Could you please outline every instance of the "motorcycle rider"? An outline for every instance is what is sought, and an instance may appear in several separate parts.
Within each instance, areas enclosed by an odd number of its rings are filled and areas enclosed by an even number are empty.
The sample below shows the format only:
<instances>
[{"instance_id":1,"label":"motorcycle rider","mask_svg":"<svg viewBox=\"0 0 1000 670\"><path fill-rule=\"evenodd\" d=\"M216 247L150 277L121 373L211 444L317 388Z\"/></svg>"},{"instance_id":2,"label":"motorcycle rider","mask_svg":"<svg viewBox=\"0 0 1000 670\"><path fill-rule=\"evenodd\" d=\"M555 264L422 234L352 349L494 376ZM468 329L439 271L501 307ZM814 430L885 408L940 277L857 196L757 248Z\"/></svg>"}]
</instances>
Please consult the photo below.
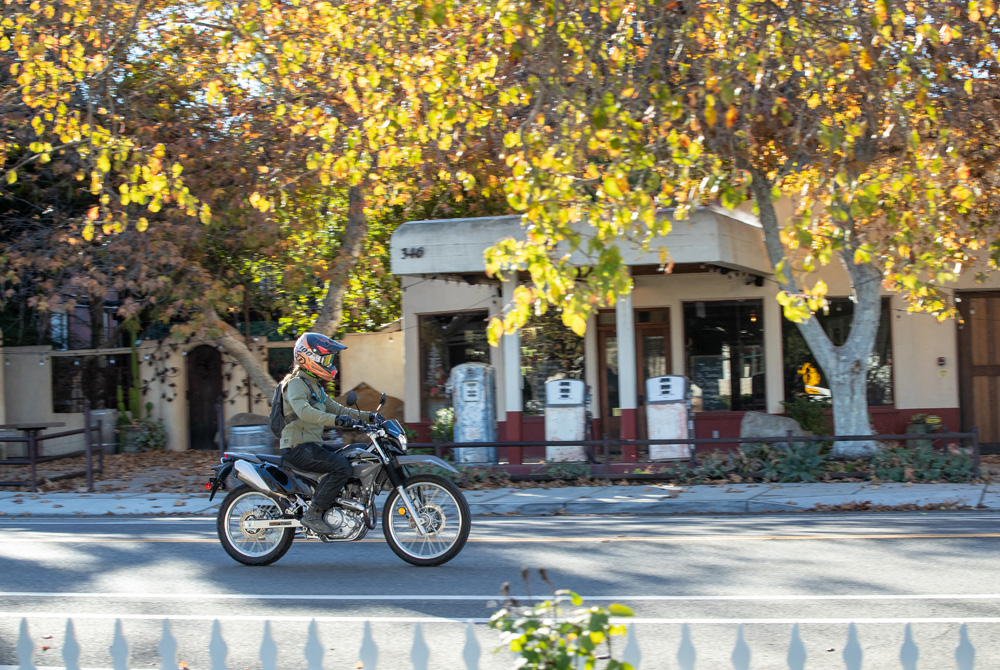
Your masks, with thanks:
<instances>
[{"instance_id":1,"label":"motorcycle rider","mask_svg":"<svg viewBox=\"0 0 1000 670\"><path fill-rule=\"evenodd\" d=\"M320 479L309 507L301 519L302 525L316 532L326 534L336 532L324 520L324 513L337 503L340 492L350 477L351 467L348 459L339 453L340 447L324 446L322 433L326 429L345 425L345 421L339 417L345 415L357 421L376 422L385 420L381 415L343 406L327 395L322 385L322 381L332 381L338 372L335 363L338 353L347 347L319 333L307 332L298 337L293 349L294 368L282 381L284 385L282 410L287 422L281 434L280 447L283 461L300 470L328 473Z\"/></svg>"}]
</instances>

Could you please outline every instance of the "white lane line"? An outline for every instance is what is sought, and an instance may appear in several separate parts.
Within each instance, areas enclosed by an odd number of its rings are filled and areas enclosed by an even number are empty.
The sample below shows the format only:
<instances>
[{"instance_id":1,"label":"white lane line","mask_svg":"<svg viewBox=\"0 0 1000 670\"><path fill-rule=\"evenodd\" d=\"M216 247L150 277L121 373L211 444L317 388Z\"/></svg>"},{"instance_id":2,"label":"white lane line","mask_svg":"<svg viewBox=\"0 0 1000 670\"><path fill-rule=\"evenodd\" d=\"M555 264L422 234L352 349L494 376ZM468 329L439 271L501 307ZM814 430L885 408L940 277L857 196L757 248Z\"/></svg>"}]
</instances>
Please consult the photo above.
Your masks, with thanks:
<instances>
[{"instance_id":1,"label":"white lane line","mask_svg":"<svg viewBox=\"0 0 1000 670\"><path fill-rule=\"evenodd\" d=\"M14 612L0 612L0 618L23 619L71 619L75 621L88 620L172 621L267 622L372 623L419 623L423 624L462 623L484 624L489 622L489 618L450 617L306 616L202 615L104 614L32 613ZM882 618L860 617L800 618L650 618L644 617L626 618L612 617L612 623L645 625L682 624L702 625L708 624L891 624L926 623L949 624L978 623L1000 623L1000 617L888 617Z\"/></svg>"},{"instance_id":2,"label":"white lane line","mask_svg":"<svg viewBox=\"0 0 1000 670\"><path fill-rule=\"evenodd\" d=\"M117 593L41 592L0 592L0 598L63 598L119 600L189 600L194 597L200 601L215 600L365 601L493 601L505 599L499 595L444 594L413 594L399 595L377 594L213 594L201 592L188 594L180 593L137 593L133 592ZM790 594L776 595L704 595L700 596L652 595L580 596L584 601L664 602L693 601L907 601L932 600L1000 600L1000 594L834 594L826 595ZM521 602L535 602L543 598L515 598Z\"/></svg>"}]
</instances>

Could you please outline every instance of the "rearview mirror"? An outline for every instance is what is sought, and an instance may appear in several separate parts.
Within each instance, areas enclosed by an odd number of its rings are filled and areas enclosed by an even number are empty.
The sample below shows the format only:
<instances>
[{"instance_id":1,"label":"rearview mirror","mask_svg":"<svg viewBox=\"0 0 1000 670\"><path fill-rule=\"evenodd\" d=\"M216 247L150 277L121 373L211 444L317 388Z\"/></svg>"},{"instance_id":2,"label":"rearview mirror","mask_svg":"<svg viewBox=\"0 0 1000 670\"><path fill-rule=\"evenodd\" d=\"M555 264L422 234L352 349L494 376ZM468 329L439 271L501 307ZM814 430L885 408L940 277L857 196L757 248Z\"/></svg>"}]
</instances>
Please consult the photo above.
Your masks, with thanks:
<instances>
[{"instance_id":1,"label":"rearview mirror","mask_svg":"<svg viewBox=\"0 0 1000 670\"><path fill-rule=\"evenodd\" d=\"M346 400L346 404L349 406L356 406L357 402L357 394L353 390L347 393Z\"/></svg>"}]
</instances>

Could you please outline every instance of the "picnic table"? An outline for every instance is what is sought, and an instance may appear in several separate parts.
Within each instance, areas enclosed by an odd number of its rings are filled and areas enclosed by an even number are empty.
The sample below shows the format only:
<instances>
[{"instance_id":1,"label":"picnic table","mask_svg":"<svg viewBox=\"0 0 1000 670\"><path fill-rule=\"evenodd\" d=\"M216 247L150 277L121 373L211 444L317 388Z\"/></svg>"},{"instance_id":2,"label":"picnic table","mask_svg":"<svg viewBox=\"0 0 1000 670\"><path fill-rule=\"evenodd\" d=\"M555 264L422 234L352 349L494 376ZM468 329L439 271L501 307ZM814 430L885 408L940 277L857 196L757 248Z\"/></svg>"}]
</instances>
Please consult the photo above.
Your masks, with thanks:
<instances>
[{"instance_id":1,"label":"picnic table","mask_svg":"<svg viewBox=\"0 0 1000 670\"><path fill-rule=\"evenodd\" d=\"M63 479L86 475L89 490L93 490L93 474L92 455L94 443L93 433L98 427L90 423L90 412L85 410L85 428L47 434L43 434L47 429L66 427L66 422L22 422L7 424L0 424L0 430L15 430L21 432L23 437L3 437L0 441L27 443L27 456L19 458L5 458L0 461L0 465L30 465L30 479L18 481L0 481L0 486L30 486L34 492L42 480L38 479L37 464L84 455L86 459L85 470L61 473L46 478L50 480ZM84 449L55 455L42 455L41 445L44 440L82 434L86 437ZM98 467L99 473L103 468L103 452L99 448L98 453L99 462Z\"/></svg>"}]
</instances>

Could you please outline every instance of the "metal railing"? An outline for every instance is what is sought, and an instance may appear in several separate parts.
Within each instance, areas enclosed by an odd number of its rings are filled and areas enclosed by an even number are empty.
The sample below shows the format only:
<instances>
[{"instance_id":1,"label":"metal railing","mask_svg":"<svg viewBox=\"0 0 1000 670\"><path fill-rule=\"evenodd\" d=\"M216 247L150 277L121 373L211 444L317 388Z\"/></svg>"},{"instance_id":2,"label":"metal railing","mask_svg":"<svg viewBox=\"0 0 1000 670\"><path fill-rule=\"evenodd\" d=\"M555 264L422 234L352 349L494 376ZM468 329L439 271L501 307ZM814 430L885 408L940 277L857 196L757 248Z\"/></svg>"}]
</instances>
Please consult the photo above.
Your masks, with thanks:
<instances>
[{"instance_id":1,"label":"metal railing","mask_svg":"<svg viewBox=\"0 0 1000 670\"><path fill-rule=\"evenodd\" d=\"M967 452L972 460L973 476L980 477L980 447L977 427L968 432L950 432L832 436L796 435L789 434L772 437L742 437L627 440L605 436L599 440L527 441L488 443L409 443L410 450L418 448L433 449L435 454L442 458L452 453L454 449L494 446L502 450L517 450L513 459L508 457L508 464L475 464L479 468L503 470L514 479L535 479L552 478L541 472L522 472L516 471L567 463L546 463L526 464L519 462L524 448L580 446L584 448L588 460L575 462L576 465L590 465L591 476L609 481L613 478L648 479L663 479L662 475L633 472L647 465L678 466L685 463L692 468L698 465L699 447L716 447L746 444L759 444L857 442L920 441L941 442L945 445L968 442ZM641 460L641 449L653 445L686 445L690 447L688 458L665 461ZM857 473L830 473L835 477L859 476Z\"/></svg>"}]
</instances>

